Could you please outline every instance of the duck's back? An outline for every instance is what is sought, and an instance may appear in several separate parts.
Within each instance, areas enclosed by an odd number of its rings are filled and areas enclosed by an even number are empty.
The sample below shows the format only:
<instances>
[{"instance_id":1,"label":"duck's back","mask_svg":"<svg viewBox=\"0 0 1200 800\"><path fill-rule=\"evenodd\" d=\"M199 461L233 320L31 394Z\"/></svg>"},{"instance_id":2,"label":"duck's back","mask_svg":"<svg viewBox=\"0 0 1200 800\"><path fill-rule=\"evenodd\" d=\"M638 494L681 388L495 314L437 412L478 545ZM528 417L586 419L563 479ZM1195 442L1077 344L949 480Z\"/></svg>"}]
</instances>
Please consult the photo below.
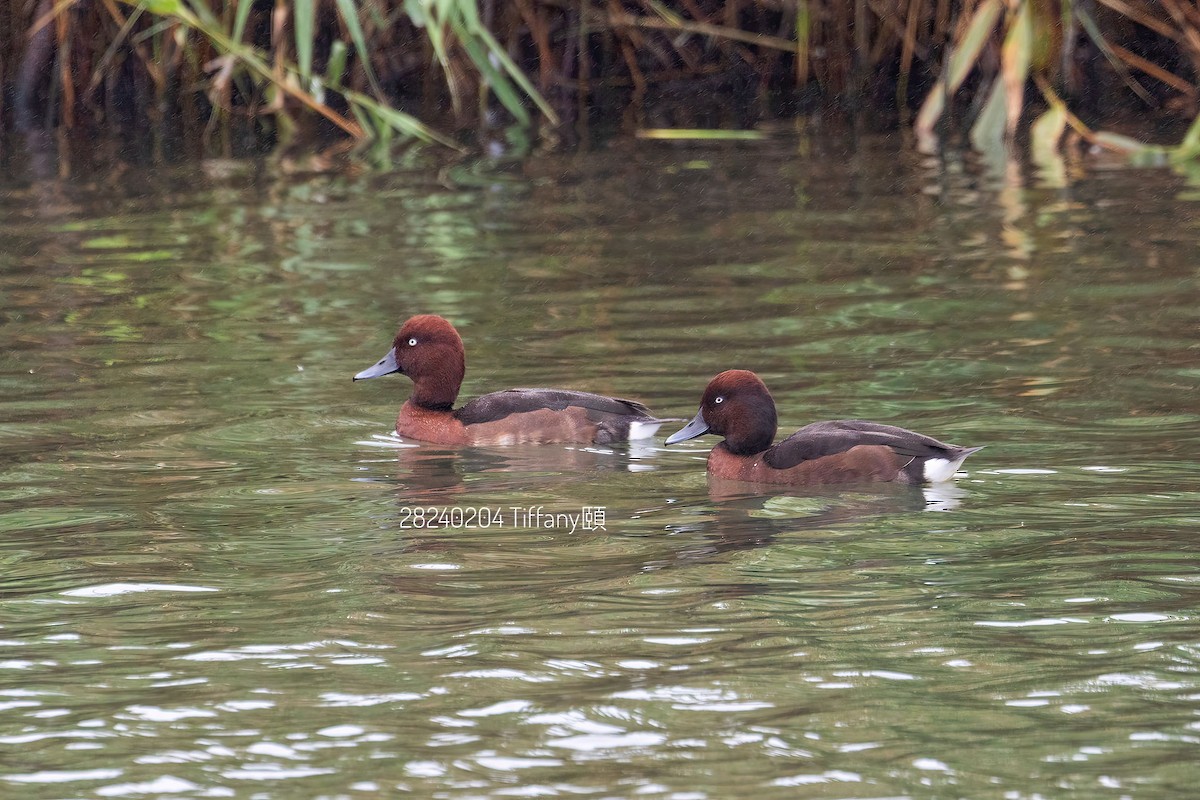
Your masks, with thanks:
<instances>
[{"instance_id":1,"label":"duck's back","mask_svg":"<svg viewBox=\"0 0 1200 800\"><path fill-rule=\"evenodd\" d=\"M775 469L787 469L808 461L839 454L861 445L885 445L903 459L897 466L911 482L917 483L927 480L947 480L967 456L979 449L959 447L904 428L863 420L852 420L818 421L802 428L764 453L764 461Z\"/></svg>"},{"instance_id":2,"label":"duck's back","mask_svg":"<svg viewBox=\"0 0 1200 800\"><path fill-rule=\"evenodd\" d=\"M518 388L486 394L469 402L453 413L481 443L518 441L537 442L591 442L603 444L652 436L662 421L655 418L646 406L635 401L578 391L553 389Z\"/></svg>"}]
</instances>

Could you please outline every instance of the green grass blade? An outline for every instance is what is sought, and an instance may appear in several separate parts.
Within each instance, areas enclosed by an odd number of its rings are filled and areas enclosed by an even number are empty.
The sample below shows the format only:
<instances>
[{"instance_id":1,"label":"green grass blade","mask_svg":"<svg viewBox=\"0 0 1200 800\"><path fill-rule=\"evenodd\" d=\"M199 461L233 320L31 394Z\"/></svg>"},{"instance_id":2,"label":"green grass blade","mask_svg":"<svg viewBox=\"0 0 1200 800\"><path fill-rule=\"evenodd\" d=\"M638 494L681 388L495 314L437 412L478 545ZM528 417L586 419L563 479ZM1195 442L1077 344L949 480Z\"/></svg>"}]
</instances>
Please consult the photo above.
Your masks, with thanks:
<instances>
[{"instance_id":1,"label":"green grass blade","mask_svg":"<svg viewBox=\"0 0 1200 800\"><path fill-rule=\"evenodd\" d=\"M242 41L250 12L253 4L253 0L237 0L233 30L231 35L234 41Z\"/></svg>"},{"instance_id":2,"label":"green grass blade","mask_svg":"<svg viewBox=\"0 0 1200 800\"><path fill-rule=\"evenodd\" d=\"M281 80L267 54L252 45L232 39L201 0L196 0L195 11L180 0L122 0L125 4L161 10L163 17L195 29L209 40L219 52L232 56L246 73L270 92L284 92L299 100L310 109L325 116L354 135L369 137L376 152L385 147L395 134L462 150L461 146L452 139L423 124L416 118L387 106L367 95L335 85L339 81L331 80L330 85L350 103L350 111L360 127L358 131L329 108L311 91L300 90L290 79L298 73L296 65L286 65L287 75ZM338 42L331 51L329 76L339 79L344 69L346 45ZM315 0L303 0L315 12ZM309 90L314 86L310 76L305 76ZM280 125L287 120L280 116L276 121ZM311 71L311 49L308 64Z\"/></svg>"},{"instance_id":3,"label":"green grass blade","mask_svg":"<svg viewBox=\"0 0 1200 800\"><path fill-rule=\"evenodd\" d=\"M1033 22L1030 2L1022 2L1016 16L1011 21L1001 51L1001 76L1006 88L1005 131L1010 138L1014 136L1024 104L1024 92L1031 65L1033 45Z\"/></svg>"},{"instance_id":4,"label":"green grass blade","mask_svg":"<svg viewBox=\"0 0 1200 800\"><path fill-rule=\"evenodd\" d=\"M1031 140L1031 153L1033 161L1042 167L1059 159L1058 152L1058 145L1066 128L1067 118L1065 105L1058 103L1053 105L1037 118L1031 126L1030 130Z\"/></svg>"},{"instance_id":5,"label":"green grass blade","mask_svg":"<svg viewBox=\"0 0 1200 800\"><path fill-rule=\"evenodd\" d=\"M1097 131L1094 136L1095 142L1104 147L1130 155L1136 155L1141 153L1154 151L1158 153L1162 148L1150 145L1131 137L1106 131Z\"/></svg>"},{"instance_id":6,"label":"green grass blade","mask_svg":"<svg viewBox=\"0 0 1200 800\"><path fill-rule=\"evenodd\" d=\"M743 129L675 129L647 128L637 130L635 136L640 139L646 139L676 141L682 140L713 141L757 141L765 139L766 135L762 131Z\"/></svg>"},{"instance_id":7,"label":"green grass blade","mask_svg":"<svg viewBox=\"0 0 1200 800\"><path fill-rule=\"evenodd\" d=\"M529 125L531 120L520 96L514 89L508 78L493 65L487 52L475 38L464 38L461 43L471 59L486 79L488 85L503 105L521 125Z\"/></svg>"},{"instance_id":8,"label":"green grass blade","mask_svg":"<svg viewBox=\"0 0 1200 800\"><path fill-rule=\"evenodd\" d=\"M1180 144L1176 149L1177 157L1181 159L1193 159L1200 156L1200 116L1199 114L1189 127L1189 128Z\"/></svg>"},{"instance_id":9,"label":"green grass blade","mask_svg":"<svg viewBox=\"0 0 1200 800\"><path fill-rule=\"evenodd\" d=\"M649 0L648 6L662 19L673 25L680 25L683 21L682 17L666 7L662 3L657 0Z\"/></svg>"},{"instance_id":10,"label":"green grass blade","mask_svg":"<svg viewBox=\"0 0 1200 800\"><path fill-rule=\"evenodd\" d=\"M937 137L934 130L945 108L946 99L958 89L975 64L982 49L994 29L1002 9L1001 0L985 0L975 11L962 38L951 54L945 75L938 79L923 103L914 124L914 128L918 141L918 150L927 153L935 152L937 148Z\"/></svg>"},{"instance_id":11,"label":"green grass blade","mask_svg":"<svg viewBox=\"0 0 1200 800\"><path fill-rule=\"evenodd\" d=\"M487 29L480 26L477 31L479 37L487 47L491 53L504 68L512 79L535 104L546 118L554 125L559 124L559 119L557 114L524 73L512 60L502 46L495 39Z\"/></svg>"},{"instance_id":12,"label":"green grass blade","mask_svg":"<svg viewBox=\"0 0 1200 800\"><path fill-rule=\"evenodd\" d=\"M796 42L796 67L797 83L804 84L808 78L811 25L811 18L808 0L799 0L798 4L795 24Z\"/></svg>"},{"instance_id":13,"label":"green grass blade","mask_svg":"<svg viewBox=\"0 0 1200 800\"><path fill-rule=\"evenodd\" d=\"M438 18L446 20L455 19L461 20L462 27L467 30L473 31L483 27L478 11L478 6L476 0L433 0L433 4L438 10Z\"/></svg>"},{"instance_id":14,"label":"green grass blade","mask_svg":"<svg viewBox=\"0 0 1200 800\"><path fill-rule=\"evenodd\" d=\"M188 24L199 29L208 37L211 30L224 30L220 22L205 2L176 2L168 0L176 9L169 14ZM154 2L161 2L161 0L154 0Z\"/></svg>"},{"instance_id":15,"label":"green grass blade","mask_svg":"<svg viewBox=\"0 0 1200 800\"><path fill-rule=\"evenodd\" d=\"M1002 10L1001 0L985 0L976 10L961 41L957 45L951 56L948 68L947 83L948 89L951 94L957 90L975 65L984 46L991 35Z\"/></svg>"},{"instance_id":16,"label":"green grass blade","mask_svg":"<svg viewBox=\"0 0 1200 800\"><path fill-rule=\"evenodd\" d=\"M419 0L405 0L404 5L405 12L413 24L418 28L424 29L438 61L445 69L448 65L448 54L444 35L442 18L438 16L430 16L427 2Z\"/></svg>"},{"instance_id":17,"label":"green grass blade","mask_svg":"<svg viewBox=\"0 0 1200 800\"><path fill-rule=\"evenodd\" d=\"M412 136L427 142L435 142L460 151L461 146L452 139L425 125L410 115L384 105L367 95L351 90L342 90L342 94L351 105L356 118L361 121L365 115L384 123L387 128L398 132L406 136Z\"/></svg>"},{"instance_id":18,"label":"green grass blade","mask_svg":"<svg viewBox=\"0 0 1200 800\"><path fill-rule=\"evenodd\" d=\"M1006 97L1007 93L1005 81L998 77L993 83L987 100L982 111L971 129L969 137L972 145L977 151L984 153L993 153L1002 148L1005 136L1006 122Z\"/></svg>"},{"instance_id":19,"label":"green grass blade","mask_svg":"<svg viewBox=\"0 0 1200 800\"><path fill-rule=\"evenodd\" d=\"M378 116L393 130L406 136L416 138L428 142L436 142L455 149L462 149L457 143L428 127L412 116L386 106L379 106L377 110Z\"/></svg>"},{"instance_id":20,"label":"green grass blade","mask_svg":"<svg viewBox=\"0 0 1200 800\"><path fill-rule=\"evenodd\" d=\"M449 68L447 33L451 32L502 104L523 124L528 125L530 121L522 96L514 89L514 85L537 106L540 112L555 125L559 122L557 114L482 22L475 0L405 0L404 8L414 25L424 28L439 61L445 69Z\"/></svg>"},{"instance_id":21,"label":"green grass blade","mask_svg":"<svg viewBox=\"0 0 1200 800\"><path fill-rule=\"evenodd\" d=\"M348 49L342 40L336 40L332 43L326 72L325 81L330 86L337 87L341 85L348 56Z\"/></svg>"},{"instance_id":22,"label":"green grass blade","mask_svg":"<svg viewBox=\"0 0 1200 800\"><path fill-rule=\"evenodd\" d=\"M982 163L986 165L988 172L995 177L1004 175L1008 166L1013 163L1012 150L1008 145L1005 135L1005 115L1007 88L1000 76L996 76L993 82L983 109L969 133L969 139L973 148L980 154Z\"/></svg>"},{"instance_id":23,"label":"green grass blade","mask_svg":"<svg viewBox=\"0 0 1200 800\"><path fill-rule=\"evenodd\" d=\"M293 0L294 31L298 66L301 76L307 79L311 76L315 38L315 0Z\"/></svg>"},{"instance_id":24,"label":"green grass blade","mask_svg":"<svg viewBox=\"0 0 1200 800\"><path fill-rule=\"evenodd\" d=\"M1030 130L1030 146L1032 162L1038 167L1040 177L1044 184L1056 187L1067 186L1067 176L1065 163L1058 147L1067 124L1067 112L1064 103L1058 102L1053 104L1032 123Z\"/></svg>"},{"instance_id":25,"label":"green grass blade","mask_svg":"<svg viewBox=\"0 0 1200 800\"><path fill-rule=\"evenodd\" d=\"M129 5L134 5L143 7L153 14L163 16L174 16L179 15L181 11L186 11L183 6L181 0L142 0L142 2L134 2L134 0L123 0Z\"/></svg>"},{"instance_id":26,"label":"green grass blade","mask_svg":"<svg viewBox=\"0 0 1200 800\"><path fill-rule=\"evenodd\" d=\"M375 75L370 59L370 51L367 44L365 35L358 17L358 11L353 0L336 0L339 12L348 29L369 83L376 97L383 98L383 93Z\"/></svg>"}]
</instances>

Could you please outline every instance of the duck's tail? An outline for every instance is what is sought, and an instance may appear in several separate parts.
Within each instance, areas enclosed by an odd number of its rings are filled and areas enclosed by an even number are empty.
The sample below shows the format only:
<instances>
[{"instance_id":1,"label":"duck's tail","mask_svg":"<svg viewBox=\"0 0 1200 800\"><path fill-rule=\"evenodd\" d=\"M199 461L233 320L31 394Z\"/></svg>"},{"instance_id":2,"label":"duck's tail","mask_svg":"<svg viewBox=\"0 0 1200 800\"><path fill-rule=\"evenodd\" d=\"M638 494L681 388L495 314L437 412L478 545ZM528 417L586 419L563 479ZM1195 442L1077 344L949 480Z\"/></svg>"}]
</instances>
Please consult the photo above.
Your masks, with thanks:
<instances>
[{"instance_id":1,"label":"duck's tail","mask_svg":"<svg viewBox=\"0 0 1200 800\"><path fill-rule=\"evenodd\" d=\"M932 483L947 481L951 479L968 456L984 448L984 446L966 447L952 449L950 458L929 458L925 460L923 471L925 480Z\"/></svg>"},{"instance_id":2,"label":"duck's tail","mask_svg":"<svg viewBox=\"0 0 1200 800\"><path fill-rule=\"evenodd\" d=\"M670 422L676 422L683 421L679 418L645 418L630 421L628 439L631 441L643 440L652 438L663 424Z\"/></svg>"}]
</instances>

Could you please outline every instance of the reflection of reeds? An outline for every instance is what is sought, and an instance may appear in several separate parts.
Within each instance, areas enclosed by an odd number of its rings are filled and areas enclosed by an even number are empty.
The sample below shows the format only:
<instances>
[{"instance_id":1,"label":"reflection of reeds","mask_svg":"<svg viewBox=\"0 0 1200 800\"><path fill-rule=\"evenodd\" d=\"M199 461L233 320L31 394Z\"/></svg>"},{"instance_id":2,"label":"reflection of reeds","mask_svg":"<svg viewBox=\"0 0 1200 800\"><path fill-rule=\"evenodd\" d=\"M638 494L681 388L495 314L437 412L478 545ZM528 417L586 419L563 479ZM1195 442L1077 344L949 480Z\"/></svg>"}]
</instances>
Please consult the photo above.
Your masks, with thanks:
<instances>
[{"instance_id":1,"label":"reflection of reeds","mask_svg":"<svg viewBox=\"0 0 1200 800\"><path fill-rule=\"evenodd\" d=\"M525 124L586 123L616 112L628 127L745 127L765 112L786 113L807 109L898 109L902 120L919 107L914 126L923 145L935 144L937 133L963 129L977 148L1012 139L1024 121L1030 76L1041 90L1032 95L1054 115L1033 130L1041 141L1064 130L1060 117L1084 134L1080 117L1102 119L1123 107L1194 116L1200 67L1200 10L1183 1L1097 0L736 0L145 0L38 0L2 4L0 27L0 76L12 105L0 108L4 125L176 133L204 148L229 151L238 137L265 142L286 140L300 124L315 120L332 132L386 146L395 137L454 144L441 130L484 127L499 119Z\"/></svg>"}]
</instances>

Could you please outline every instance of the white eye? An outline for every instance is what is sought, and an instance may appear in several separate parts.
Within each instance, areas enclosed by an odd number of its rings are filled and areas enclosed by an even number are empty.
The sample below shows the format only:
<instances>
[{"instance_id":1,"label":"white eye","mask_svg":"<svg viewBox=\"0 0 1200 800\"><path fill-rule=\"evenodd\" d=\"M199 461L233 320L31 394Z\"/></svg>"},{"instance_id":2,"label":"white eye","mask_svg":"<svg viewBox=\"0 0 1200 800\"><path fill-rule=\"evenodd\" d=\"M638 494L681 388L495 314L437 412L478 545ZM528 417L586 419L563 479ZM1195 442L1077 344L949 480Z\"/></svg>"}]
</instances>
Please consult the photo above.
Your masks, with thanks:
<instances>
[{"instance_id":1,"label":"white eye","mask_svg":"<svg viewBox=\"0 0 1200 800\"><path fill-rule=\"evenodd\" d=\"M720 404L724 402L724 398L723 396L719 396L714 399L714 404Z\"/></svg>"},{"instance_id":2,"label":"white eye","mask_svg":"<svg viewBox=\"0 0 1200 800\"><path fill-rule=\"evenodd\" d=\"M407 343L409 347L415 346L417 343L417 339L415 338L410 338Z\"/></svg>"}]
</instances>

